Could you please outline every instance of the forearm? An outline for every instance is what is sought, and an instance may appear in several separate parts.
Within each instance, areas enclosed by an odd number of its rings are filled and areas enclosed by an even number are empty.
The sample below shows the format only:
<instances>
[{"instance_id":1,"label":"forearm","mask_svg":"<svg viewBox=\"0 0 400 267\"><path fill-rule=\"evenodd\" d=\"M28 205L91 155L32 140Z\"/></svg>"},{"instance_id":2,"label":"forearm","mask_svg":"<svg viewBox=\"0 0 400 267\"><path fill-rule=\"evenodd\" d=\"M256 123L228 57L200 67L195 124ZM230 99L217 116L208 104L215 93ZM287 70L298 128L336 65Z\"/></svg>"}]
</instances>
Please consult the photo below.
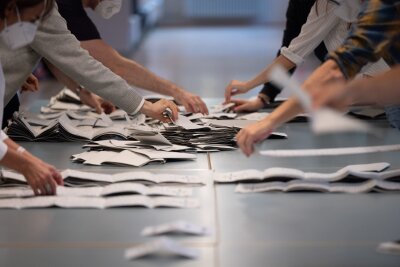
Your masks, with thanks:
<instances>
[{"instance_id":1,"label":"forearm","mask_svg":"<svg viewBox=\"0 0 400 267\"><path fill-rule=\"evenodd\" d=\"M76 82L66 75L56 67L52 64L46 60L44 60L47 66L51 72L55 77L58 81L65 85L66 87L75 92L79 85Z\"/></svg>"},{"instance_id":2,"label":"forearm","mask_svg":"<svg viewBox=\"0 0 400 267\"><path fill-rule=\"evenodd\" d=\"M173 83L156 75L149 70L137 63L131 60L124 58L120 57L120 62L114 72L120 76L124 79L130 84L135 86L141 88L164 95L173 96L182 92L182 89Z\"/></svg>"},{"instance_id":3,"label":"forearm","mask_svg":"<svg viewBox=\"0 0 400 267\"><path fill-rule=\"evenodd\" d=\"M173 83L158 76L136 62L126 58L119 54L117 51L102 40L81 41L81 46L89 52L91 56L92 56L98 60L115 73L121 77L131 85L165 95L174 96L182 92L183 90Z\"/></svg>"},{"instance_id":4,"label":"forearm","mask_svg":"<svg viewBox=\"0 0 400 267\"><path fill-rule=\"evenodd\" d=\"M400 67L397 67L392 70L384 74L375 77L370 79L358 79L351 82L346 86L346 90L350 96L353 103L352 104L356 105L362 103L369 103L379 105L389 105L400 104L400 90L399 86L400 82Z\"/></svg>"},{"instance_id":5,"label":"forearm","mask_svg":"<svg viewBox=\"0 0 400 267\"><path fill-rule=\"evenodd\" d=\"M278 127L294 118L297 115L302 112L303 112L303 110L301 106L295 98L291 98L277 108L271 113L266 117L263 119L261 123L265 125L265 127L272 129L278 128Z\"/></svg>"},{"instance_id":6,"label":"forearm","mask_svg":"<svg viewBox=\"0 0 400 267\"><path fill-rule=\"evenodd\" d=\"M254 88L262 84L269 82L269 78L268 77L271 70L276 66L282 66L284 69L289 70L296 66L294 63L282 55L279 55L274 61L255 77L247 82L249 88Z\"/></svg>"}]
</instances>

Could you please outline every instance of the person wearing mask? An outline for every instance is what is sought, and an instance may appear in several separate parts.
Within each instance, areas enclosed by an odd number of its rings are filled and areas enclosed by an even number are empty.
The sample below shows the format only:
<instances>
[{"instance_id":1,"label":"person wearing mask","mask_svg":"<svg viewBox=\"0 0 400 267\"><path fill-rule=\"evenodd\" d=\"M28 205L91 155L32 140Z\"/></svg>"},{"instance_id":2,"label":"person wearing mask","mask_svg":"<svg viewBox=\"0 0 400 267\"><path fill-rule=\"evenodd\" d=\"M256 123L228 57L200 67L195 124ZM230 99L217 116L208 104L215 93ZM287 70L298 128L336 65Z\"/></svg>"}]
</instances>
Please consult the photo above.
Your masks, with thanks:
<instances>
[{"instance_id":1,"label":"person wearing mask","mask_svg":"<svg viewBox=\"0 0 400 267\"><path fill-rule=\"evenodd\" d=\"M40 21L36 36L32 42L28 46L15 50L10 53L4 53L4 48L0 46L0 59L3 64L3 71L7 77L6 82L5 103L9 102L23 84L39 61L43 58L55 66L79 84L86 88L91 88L92 91L101 97L111 102L128 113L133 114L140 112L148 116L166 122L170 120L163 116L164 111L169 108L172 112L172 119L176 120L178 116L178 109L176 105L170 101L163 99L153 104L144 100L142 96L135 90L128 85L123 79L111 71L101 63L90 56L88 52L80 47L79 41L71 34L66 25L65 21L58 12L55 4L45 21ZM80 94L80 86L77 93Z\"/></svg>"},{"instance_id":2,"label":"person wearing mask","mask_svg":"<svg viewBox=\"0 0 400 267\"><path fill-rule=\"evenodd\" d=\"M99 15L105 19L109 19L120 11L122 4L122 0L57 0L59 11L63 18L66 20L68 28L80 42L81 47L88 51L90 55L102 63L133 86L161 94L171 96L189 112L197 112L207 114L208 110L206 105L200 97L187 91L171 82L164 79L156 75L149 70L132 60L124 57L104 41L102 39L95 25L87 14L84 8L91 8ZM80 86L72 80L66 76L49 62L47 64L54 75L71 89L74 90ZM82 100L90 103L87 104L95 107L98 112L101 112L101 101L95 99L94 96L84 95Z\"/></svg>"},{"instance_id":3,"label":"person wearing mask","mask_svg":"<svg viewBox=\"0 0 400 267\"><path fill-rule=\"evenodd\" d=\"M45 20L48 13L52 8L54 4L54 0L2 0L0 3L0 45L2 53L8 53L12 50L17 50L29 44L34 39L39 22ZM2 131L0 133L0 164L17 171L24 175L28 184L30 185L36 195L49 195L56 194L56 185L63 185L63 180L60 173L55 168L36 157L14 142ZM0 119L2 119L4 102L3 101L6 86L5 77L2 70L0 60Z\"/></svg>"},{"instance_id":4,"label":"person wearing mask","mask_svg":"<svg viewBox=\"0 0 400 267\"><path fill-rule=\"evenodd\" d=\"M290 0L288 6L286 13L286 25L284 30L281 48L289 46L293 39L299 35L302 27L306 22L311 9L315 2L315 0ZM280 94L282 89L269 82L263 85L263 87L256 98L248 100L244 99L231 99L230 101L235 104L234 111L239 112L249 112L256 111L265 107L269 104L275 101L276 96ZM240 88L250 88L249 83L236 80L232 80L227 87L226 90L233 92L240 92ZM322 62L324 61L327 54L327 50L325 45L322 41L314 50L315 56ZM294 73L296 67L294 67L289 70L290 75ZM281 51L279 50L277 57L281 56ZM233 96L235 93L232 93Z\"/></svg>"},{"instance_id":5,"label":"person wearing mask","mask_svg":"<svg viewBox=\"0 0 400 267\"><path fill-rule=\"evenodd\" d=\"M267 80L268 74L270 70L275 64L279 64L286 68L302 61L304 52L310 49L309 42L314 43L315 38L324 38L328 51L334 51L339 47L345 39L349 31L351 23L357 22L358 13L360 12L362 3L358 0L344 0L341 2L334 1L316 1L315 8L313 7L305 25L304 25L300 34L290 45L286 50L287 59L276 60L253 80L254 84ZM266 138L272 130L291 119L302 112L302 108L295 98L291 98L275 110L267 117L256 123L243 128L237 135L237 143L244 153L249 156L254 152L254 144ZM376 63L366 65L358 70L365 76L371 76L388 71L390 68L382 57L376 57ZM317 80L310 76L303 85L305 87L319 85L329 76L324 77L320 76ZM230 95L229 90L226 94L229 99ZM290 47L296 48L293 51Z\"/></svg>"}]
</instances>

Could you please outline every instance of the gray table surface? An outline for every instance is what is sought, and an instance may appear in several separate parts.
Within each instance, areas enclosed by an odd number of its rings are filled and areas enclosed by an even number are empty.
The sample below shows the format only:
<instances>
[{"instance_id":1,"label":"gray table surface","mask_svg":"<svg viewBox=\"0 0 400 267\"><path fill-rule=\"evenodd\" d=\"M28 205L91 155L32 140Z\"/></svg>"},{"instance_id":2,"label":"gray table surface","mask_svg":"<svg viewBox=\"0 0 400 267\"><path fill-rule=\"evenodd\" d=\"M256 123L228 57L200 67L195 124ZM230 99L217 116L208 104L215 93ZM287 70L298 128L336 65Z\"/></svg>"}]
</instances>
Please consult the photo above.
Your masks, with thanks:
<instances>
[{"instance_id":1,"label":"gray table surface","mask_svg":"<svg viewBox=\"0 0 400 267\"><path fill-rule=\"evenodd\" d=\"M380 242L400 238L400 194L359 194L355 195L335 194L303 193L234 194L234 185L215 185L214 189L199 192L203 207L194 210L126 208L103 210L73 209L54 209L0 210L0 266L171 266L400 266L400 257L376 253L376 247ZM72 154L82 152L81 144L61 143L24 143L25 147L60 169L69 168L92 171L117 172L136 170L169 173L188 173L209 176L210 171L225 172L246 169L262 169L279 166L311 171L331 172L350 164L378 162L389 162L392 168L400 168L400 154L396 152L333 157L287 158L273 158L257 155L247 158L238 151L202 154L194 162L175 162L164 164L152 164L142 168L92 167L71 163L69 158ZM216 234L209 238L175 237L180 241L201 251L201 257L197 260L166 257L151 257L132 262L126 261L123 257L124 249L149 239L140 238L139 232L145 226L178 219L184 219L204 224L212 224ZM381 121L373 124L381 130L381 135L349 134L316 137L310 134L307 124L301 123L288 124L279 129L290 135L288 140L266 140L257 149L288 149L377 145L398 143L400 133L388 127L387 122Z\"/></svg>"}]
</instances>

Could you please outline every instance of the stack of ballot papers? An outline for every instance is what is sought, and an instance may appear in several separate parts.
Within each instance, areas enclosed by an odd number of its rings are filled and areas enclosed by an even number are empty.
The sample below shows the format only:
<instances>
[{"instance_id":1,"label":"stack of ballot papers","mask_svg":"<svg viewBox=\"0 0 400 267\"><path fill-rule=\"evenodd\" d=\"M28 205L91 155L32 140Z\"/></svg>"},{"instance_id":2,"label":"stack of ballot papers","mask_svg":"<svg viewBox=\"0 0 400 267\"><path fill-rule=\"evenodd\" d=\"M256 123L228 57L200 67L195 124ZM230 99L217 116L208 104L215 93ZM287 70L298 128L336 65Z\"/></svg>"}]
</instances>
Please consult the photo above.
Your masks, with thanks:
<instances>
[{"instance_id":1,"label":"stack of ballot papers","mask_svg":"<svg viewBox=\"0 0 400 267\"><path fill-rule=\"evenodd\" d=\"M270 168L263 171L253 170L249 170L227 173L215 173L213 177L214 181L220 183L225 183L244 182L237 185L235 191L241 193L250 193L280 191L283 192L309 191L320 192L343 193L350 193L383 192L400 191L400 170L383 171L391 165L388 163L370 163L372 164L350 165L345 167L333 173L326 173L304 172L296 169L284 168Z\"/></svg>"},{"instance_id":2,"label":"stack of ballot papers","mask_svg":"<svg viewBox=\"0 0 400 267\"><path fill-rule=\"evenodd\" d=\"M58 118L51 120L44 120L27 118L22 114L15 113L13 119L9 124L5 130L9 137L17 141L43 141L47 142L64 141L83 141L103 139L108 138L129 139L131 131L130 131L121 123L117 124L112 121L109 116L104 114L96 118L72 119L71 120L70 113L64 113Z\"/></svg>"},{"instance_id":3,"label":"stack of ballot papers","mask_svg":"<svg viewBox=\"0 0 400 267\"><path fill-rule=\"evenodd\" d=\"M1 171L0 189L0 208L12 208L16 209L53 207L54 206L64 208L91 208L102 209L116 207L125 207L136 206L152 208L161 207L184 208L195 208L199 207L199 200L192 197L193 193L193 186L205 185L207 182L205 178L188 175L162 174L154 174L147 172L129 172L113 174L108 174L78 171L68 169L61 172L65 187L57 186L57 196L48 196L34 197L31 189L29 188L23 175L12 171L4 170Z\"/></svg>"}]
</instances>

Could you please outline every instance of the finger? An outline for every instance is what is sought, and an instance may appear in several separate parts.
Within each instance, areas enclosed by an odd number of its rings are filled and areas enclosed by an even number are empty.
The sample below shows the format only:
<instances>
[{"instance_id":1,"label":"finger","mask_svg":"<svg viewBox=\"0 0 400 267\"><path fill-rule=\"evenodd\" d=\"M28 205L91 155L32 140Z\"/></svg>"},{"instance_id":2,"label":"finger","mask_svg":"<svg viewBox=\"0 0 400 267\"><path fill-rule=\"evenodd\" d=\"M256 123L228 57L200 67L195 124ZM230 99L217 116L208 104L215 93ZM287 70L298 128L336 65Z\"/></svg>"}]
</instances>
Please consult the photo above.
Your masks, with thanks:
<instances>
[{"instance_id":1,"label":"finger","mask_svg":"<svg viewBox=\"0 0 400 267\"><path fill-rule=\"evenodd\" d=\"M195 113L196 111L194 106L190 101L188 102L184 102L183 104L185 108L186 112L191 113Z\"/></svg>"},{"instance_id":2,"label":"finger","mask_svg":"<svg viewBox=\"0 0 400 267\"><path fill-rule=\"evenodd\" d=\"M254 151L254 143L253 139L254 140L252 136L250 134L247 139L245 141L245 153L248 158Z\"/></svg>"},{"instance_id":3,"label":"finger","mask_svg":"<svg viewBox=\"0 0 400 267\"><path fill-rule=\"evenodd\" d=\"M225 90L225 100L226 102L230 102L233 88L230 84Z\"/></svg>"},{"instance_id":4,"label":"finger","mask_svg":"<svg viewBox=\"0 0 400 267\"><path fill-rule=\"evenodd\" d=\"M207 106L201 98L198 98L198 100L197 98L198 104L200 108L200 112L204 115L208 115L209 112Z\"/></svg>"},{"instance_id":5,"label":"finger","mask_svg":"<svg viewBox=\"0 0 400 267\"><path fill-rule=\"evenodd\" d=\"M54 180L56 183L57 184L62 186L63 184L64 186L64 182L61 174L55 169L53 169L52 172L52 176Z\"/></svg>"},{"instance_id":6,"label":"finger","mask_svg":"<svg viewBox=\"0 0 400 267\"><path fill-rule=\"evenodd\" d=\"M172 118L175 122L178 118L178 112L179 112L178 108L174 103L170 102L168 102L169 106L170 110L171 108L172 114Z\"/></svg>"},{"instance_id":7,"label":"finger","mask_svg":"<svg viewBox=\"0 0 400 267\"><path fill-rule=\"evenodd\" d=\"M55 195L56 193L56 189L57 185L51 174L47 180L46 189L46 193L49 195Z\"/></svg>"},{"instance_id":8,"label":"finger","mask_svg":"<svg viewBox=\"0 0 400 267\"><path fill-rule=\"evenodd\" d=\"M33 191L36 196L40 195L40 193L36 184L37 183L30 183L30 187L31 187Z\"/></svg>"},{"instance_id":9,"label":"finger","mask_svg":"<svg viewBox=\"0 0 400 267\"><path fill-rule=\"evenodd\" d=\"M38 188L40 192L39 195L46 195L47 193L45 180L40 180L38 183Z\"/></svg>"}]
</instances>

